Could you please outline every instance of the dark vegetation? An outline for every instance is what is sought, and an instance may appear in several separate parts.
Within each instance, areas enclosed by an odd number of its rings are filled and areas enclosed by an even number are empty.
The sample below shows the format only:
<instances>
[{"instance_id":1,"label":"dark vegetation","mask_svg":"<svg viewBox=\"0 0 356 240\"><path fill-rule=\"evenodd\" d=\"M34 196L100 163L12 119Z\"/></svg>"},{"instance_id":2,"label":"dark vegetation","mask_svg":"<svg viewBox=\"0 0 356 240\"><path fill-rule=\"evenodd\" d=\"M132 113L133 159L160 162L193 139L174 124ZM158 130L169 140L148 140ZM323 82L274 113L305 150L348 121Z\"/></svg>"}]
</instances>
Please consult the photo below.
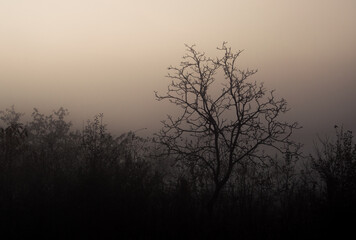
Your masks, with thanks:
<instances>
[{"instance_id":1,"label":"dark vegetation","mask_svg":"<svg viewBox=\"0 0 356 240\"><path fill-rule=\"evenodd\" d=\"M223 57L212 60L188 46L188 53L180 68L170 68L173 72L169 77L173 79L166 95L157 95L159 100L167 99L182 108L181 116L169 117L164 123L162 130L152 138L141 138L131 131L116 138L108 132L101 113L79 130L72 130L71 123L67 121L68 110L61 108L46 116L34 108L31 121L24 123L20 120L22 115L11 108L0 112L0 234L8 239L26 239L31 237L51 239L231 239L320 239L332 236L341 237L353 231L356 213L356 149L351 132L335 126L336 137L331 139L320 139L316 154L304 157L300 152L300 146L290 139L293 130L298 129L298 124L281 121L279 116L288 111L285 100L274 97L273 92L267 92L262 85L246 81L256 71L242 71L235 68L235 62L240 53L233 53L223 44ZM215 84L214 75L219 69L223 70L225 82L220 93L214 96L207 91Z\"/></svg>"}]
</instances>

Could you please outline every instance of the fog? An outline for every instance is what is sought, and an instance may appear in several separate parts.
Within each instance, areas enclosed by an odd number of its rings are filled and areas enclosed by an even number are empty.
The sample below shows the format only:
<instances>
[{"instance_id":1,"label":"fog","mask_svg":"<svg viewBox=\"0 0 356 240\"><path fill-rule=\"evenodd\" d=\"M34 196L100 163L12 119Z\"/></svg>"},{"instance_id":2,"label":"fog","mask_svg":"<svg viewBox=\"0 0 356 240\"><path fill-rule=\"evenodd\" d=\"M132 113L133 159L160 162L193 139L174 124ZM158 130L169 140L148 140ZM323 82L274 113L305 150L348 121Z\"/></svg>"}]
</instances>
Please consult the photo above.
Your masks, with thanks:
<instances>
[{"instance_id":1,"label":"fog","mask_svg":"<svg viewBox=\"0 0 356 240\"><path fill-rule=\"evenodd\" d=\"M277 95L286 98L291 109L287 118L298 122L304 127L295 136L303 142L310 145L318 133L321 137L332 132L335 124L342 125L348 129L355 130L356 114L354 105L356 96L356 2L351 0L337 0L292 1L274 0L266 1L252 0L192 1L134 0L128 1L100 0L14 0L10 1L0 0L0 110L14 105L16 110L30 116L33 106L46 114L62 106L70 111L73 124L79 127L83 121L98 113L104 113L104 119L112 131L117 132L147 128L147 134L156 131L167 114L176 111L171 105L155 101L154 91L164 92L170 80L165 77L168 65L178 65L185 52L185 44L196 44L198 49L213 57L220 53L215 49L225 40L233 50L245 49L239 61L241 68L259 69L253 80L264 82L267 89L276 89Z\"/></svg>"}]
</instances>

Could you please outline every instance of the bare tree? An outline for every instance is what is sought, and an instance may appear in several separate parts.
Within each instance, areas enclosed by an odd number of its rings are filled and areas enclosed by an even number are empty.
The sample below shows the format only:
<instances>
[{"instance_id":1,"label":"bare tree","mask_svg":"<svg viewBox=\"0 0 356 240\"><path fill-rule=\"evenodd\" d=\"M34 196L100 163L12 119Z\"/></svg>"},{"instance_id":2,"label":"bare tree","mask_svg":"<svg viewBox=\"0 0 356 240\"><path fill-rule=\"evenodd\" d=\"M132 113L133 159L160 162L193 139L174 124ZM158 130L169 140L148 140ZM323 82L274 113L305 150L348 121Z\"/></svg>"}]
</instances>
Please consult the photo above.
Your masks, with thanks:
<instances>
[{"instance_id":1,"label":"bare tree","mask_svg":"<svg viewBox=\"0 0 356 240\"><path fill-rule=\"evenodd\" d=\"M178 117L168 116L167 121L162 121L163 127L157 135L158 139L166 148L168 153L176 156L177 161L188 165L193 168L198 169L212 181L213 192L208 205L209 210L212 211L221 191L229 180L237 164L243 161L257 158L263 160L264 156L263 146L271 147L281 152L291 151L285 146L291 146L295 143L289 139L294 129L299 128L297 123L290 123L280 120L280 115L288 112L287 103L284 99L277 99L274 95L274 91L267 91L262 84L246 80L258 71L254 70L240 70L237 66L237 60L242 51L234 52L224 42L219 49L224 55L213 59L196 50L194 45L190 46L186 45L187 51L179 67L169 67L168 77L172 80L165 95L156 94L157 101L168 100L182 109Z\"/></svg>"},{"instance_id":2,"label":"bare tree","mask_svg":"<svg viewBox=\"0 0 356 240\"><path fill-rule=\"evenodd\" d=\"M325 185L328 204L331 206L336 205L343 205L341 204L352 206L356 198L356 144L353 143L353 135L352 131L344 131L343 127L340 128L335 124L336 138L336 142L329 138L323 139L319 138L319 142L322 144L320 149L317 144L315 147L317 156L312 158L312 167L317 171Z\"/></svg>"}]
</instances>

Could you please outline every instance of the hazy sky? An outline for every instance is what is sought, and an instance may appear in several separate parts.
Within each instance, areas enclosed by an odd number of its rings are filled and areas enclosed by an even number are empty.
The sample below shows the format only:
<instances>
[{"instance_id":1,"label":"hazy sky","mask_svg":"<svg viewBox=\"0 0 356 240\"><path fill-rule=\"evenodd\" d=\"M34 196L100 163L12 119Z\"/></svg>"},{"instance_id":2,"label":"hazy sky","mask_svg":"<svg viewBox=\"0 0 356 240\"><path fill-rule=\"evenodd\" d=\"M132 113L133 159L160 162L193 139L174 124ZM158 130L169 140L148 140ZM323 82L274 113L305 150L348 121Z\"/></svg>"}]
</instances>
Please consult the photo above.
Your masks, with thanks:
<instances>
[{"instance_id":1,"label":"hazy sky","mask_svg":"<svg viewBox=\"0 0 356 240\"><path fill-rule=\"evenodd\" d=\"M153 90L164 91L170 81L164 77L168 66L178 64L185 50L184 43L197 45L198 49L213 57L217 54L216 47L226 40L232 48L245 50L240 60L243 67L258 68L256 80L265 82L266 87L276 89L277 93L287 99L291 108L290 119L298 121L305 128L297 135L309 140L317 133L323 134L332 129L334 124L343 124L347 128L356 129L356 9L356 0L174 0L0 0L0 110L15 104L16 109L29 115L34 107L46 113L61 106L69 109L74 123L79 123L97 113L103 112L109 127L119 131L133 130L146 127L154 131L160 126L159 121L165 118L168 105L155 101Z\"/></svg>"}]
</instances>

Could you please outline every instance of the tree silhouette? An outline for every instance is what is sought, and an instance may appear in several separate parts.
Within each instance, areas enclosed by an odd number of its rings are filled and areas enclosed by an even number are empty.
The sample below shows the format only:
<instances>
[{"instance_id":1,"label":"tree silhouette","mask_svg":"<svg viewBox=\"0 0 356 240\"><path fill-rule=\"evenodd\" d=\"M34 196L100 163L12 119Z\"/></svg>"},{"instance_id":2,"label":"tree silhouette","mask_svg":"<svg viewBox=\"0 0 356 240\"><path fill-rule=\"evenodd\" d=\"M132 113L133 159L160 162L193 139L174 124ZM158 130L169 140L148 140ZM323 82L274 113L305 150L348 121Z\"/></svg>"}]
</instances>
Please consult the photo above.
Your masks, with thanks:
<instances>
[{"instance_id":1,"label":"tree silhouette","mask_svg":"<svg viewBox=\"0 0 356 240\"><path fill-rule=\"evenodd\" d=\"M289 139L293 130L299 128L297 123L290 123L280 120L280 116L288 111L287 103L283 98L279 99L274 96L274 91L267 91L262 84L248 81L249 77L255 74L257 70L242 70L237 67L237 61L242 51L234 52L224 42L218 50L223 53L222 57L213 59L196 50L194 46L186 46L187 53L184 57L179 67L169 67L168 77L172 80L165 95L156 94L157 101L166 100L179 107L182 111L178 117L168 116L167 121L162 121L163 127L157 135L158 141L166 147L167 153L175 155L177 162L195 170L195 174L201 174L209 177L213 190L208 205L209 212L211 213L223 188L229 180L237 165L243 161L248 161L258 159L263 160L266 156L263 150L264 146L271 147L281 152L293 153L290 147L297 145ZM221 87L220 91L215 90Z\"/></svg>"},{"instance_id":2,"label":"tree silhouette","mask_svg":"<svg viewBox=\"0 0 356 240\"><path fill-rule=\"evenodd\" d=\"M351 131L344 131L342 127L335 126L336 134L336 141L334 142L327 139L318 139L321 143L321 149L317 148L317 157L312 159L313 167L319 174L326 187L326 193L329 206L330 205L344 205L347 207L351 207L347 205L353 205L353 202L356 198L356 145L353 144L353 135Z\"/></svg>"}]
</instances>

